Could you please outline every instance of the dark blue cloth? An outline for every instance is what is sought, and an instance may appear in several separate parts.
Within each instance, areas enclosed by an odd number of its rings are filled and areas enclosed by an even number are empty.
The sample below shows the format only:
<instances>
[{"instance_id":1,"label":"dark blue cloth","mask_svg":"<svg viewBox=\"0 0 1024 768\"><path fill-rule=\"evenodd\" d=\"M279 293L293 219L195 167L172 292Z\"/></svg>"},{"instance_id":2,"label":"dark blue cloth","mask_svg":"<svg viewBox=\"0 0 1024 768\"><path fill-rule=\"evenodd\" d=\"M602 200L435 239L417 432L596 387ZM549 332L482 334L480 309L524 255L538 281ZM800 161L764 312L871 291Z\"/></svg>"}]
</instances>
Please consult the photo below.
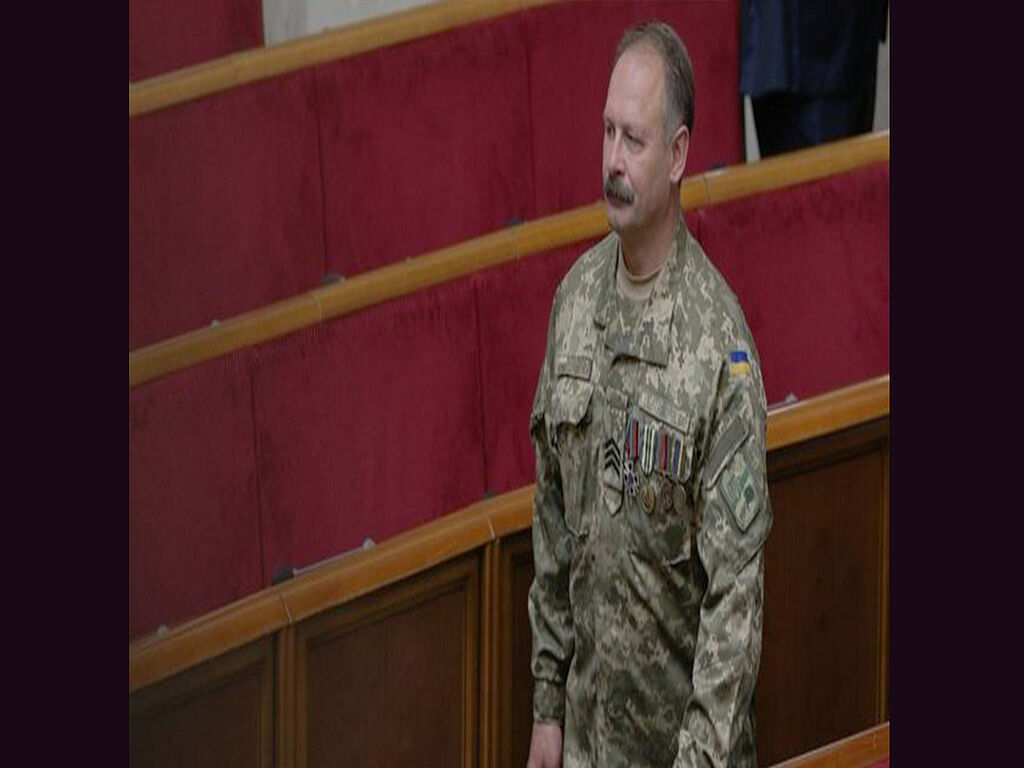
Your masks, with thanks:
<instances>
[{"instance_id":1,"label":"dark blue cloth","mask_svg":"<svg viewBox=\"0 0 1024 768\"><path fill-rule=\"evenodd\" d=\"M741 0L741 91L752 98L761 153L766 156L871 130L873 120L878 44L885 39L888 0Z\"/></svg>"},{"instance_id":2,"label":"dark blue cloth","mask_svg":"<svg viewBox=\"0 0 1024 768\"><path fill-rule=\"evenodd\" d=\"M878 43L885 40L888 0L742 0L741 91L753 97L773 92L784 92L822 96L843 94L862 90L867 82L874 80L877 63Z\"/></svg>"}]
</instances>

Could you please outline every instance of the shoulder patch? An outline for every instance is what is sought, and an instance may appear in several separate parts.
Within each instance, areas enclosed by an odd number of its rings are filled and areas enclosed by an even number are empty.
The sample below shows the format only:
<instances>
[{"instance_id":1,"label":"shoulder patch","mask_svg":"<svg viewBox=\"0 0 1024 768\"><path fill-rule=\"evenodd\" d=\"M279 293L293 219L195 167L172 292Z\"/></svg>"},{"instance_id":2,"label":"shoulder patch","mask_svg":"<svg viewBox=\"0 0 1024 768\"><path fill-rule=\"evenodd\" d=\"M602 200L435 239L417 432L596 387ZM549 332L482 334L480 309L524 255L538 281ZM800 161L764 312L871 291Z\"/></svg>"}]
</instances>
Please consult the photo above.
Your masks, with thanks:
<instances>
[{"instance_id":1,"label":"shoulder patch","mask_svg":"<svg viewBox=\"0 0 1024 768\"><path fill-rule=\"evenodd\" d=\"M735 418L719 437L711 450L706 463L705 476L705 488L713 487L722 471L735 452L744 442L750 433L750 423L745 419Z\"/></svg>"},{"instance_id":2,"label":"shoulder patch","mask_svg":"<svg viewBox=\"0 0 1024 768\"><path fill-rule=\"evenodd\" d=\"M722 491L734 516L737 525L741 531L746 531L757 514L759 507L759 495L755 479L747 463L743 451L737 453L723 476L722 485Z\"/></svg>"}]
</instances>

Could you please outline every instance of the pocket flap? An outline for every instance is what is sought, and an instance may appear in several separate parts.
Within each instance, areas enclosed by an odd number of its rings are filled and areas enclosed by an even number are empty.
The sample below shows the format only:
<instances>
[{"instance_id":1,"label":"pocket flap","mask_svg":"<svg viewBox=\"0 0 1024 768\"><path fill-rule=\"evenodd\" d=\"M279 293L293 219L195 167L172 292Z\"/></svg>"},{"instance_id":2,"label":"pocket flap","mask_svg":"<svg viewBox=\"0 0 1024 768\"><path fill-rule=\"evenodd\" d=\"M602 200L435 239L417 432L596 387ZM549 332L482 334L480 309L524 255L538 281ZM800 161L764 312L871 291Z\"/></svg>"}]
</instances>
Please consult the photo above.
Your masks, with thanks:
<instances>
[{"instance_id":1,"label":"pocket flap","mask_svg":"<svg viewBox=\"0 0 1024 768\"><path fill-rule=\"evenodd\" d=\"M564 423L579 424L587 413L593 391L593 383L584 380L570 377L560 377L557 381L552 393L549 415L552 424Z\"/></svg>"},{"instance_id":2,"label":"pocket flap","mask_svg":"<svg viewBox=\"0 0 1024 768\"><path fill-rule=\"evenodd\" d=\"M591 358L577 355L560 355L556 358L555 365L555 369L556 377L568 376L585 380L589 380L591 376L593 364Z\"/></svg>"},{"instance_id":3,"label":"pocket flap","mask_svg":"<svg viewBox=\"0 0 1024 768\"><path fill-rule=\"evenodd\" d=\"M637 401L641 409L653 417L678 431L686 433L690 431L690 413L674 405L664 398L648 390L641 390L637 396Z\"/></svg>"}]
</instances>

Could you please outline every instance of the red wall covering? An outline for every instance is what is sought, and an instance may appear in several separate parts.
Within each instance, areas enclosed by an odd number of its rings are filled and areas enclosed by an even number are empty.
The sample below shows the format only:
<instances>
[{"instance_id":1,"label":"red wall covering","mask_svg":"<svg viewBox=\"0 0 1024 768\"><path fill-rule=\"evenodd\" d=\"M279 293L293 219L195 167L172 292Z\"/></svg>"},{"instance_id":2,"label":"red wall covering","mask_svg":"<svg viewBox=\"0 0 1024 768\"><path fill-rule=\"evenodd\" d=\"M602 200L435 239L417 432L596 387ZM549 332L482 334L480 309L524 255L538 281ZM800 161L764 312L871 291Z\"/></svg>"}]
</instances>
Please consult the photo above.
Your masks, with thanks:
<instances>
[{"instance_id":1,"label":"red wall covering","mask_svg":"<svg viewBox=\"0 0 1024 768\"><path fill-rule=\"evenodd\" d=\"M249 48L263 46L262 0L129 0L129 81L137 81Z\"/></svg>"}]
</instances>

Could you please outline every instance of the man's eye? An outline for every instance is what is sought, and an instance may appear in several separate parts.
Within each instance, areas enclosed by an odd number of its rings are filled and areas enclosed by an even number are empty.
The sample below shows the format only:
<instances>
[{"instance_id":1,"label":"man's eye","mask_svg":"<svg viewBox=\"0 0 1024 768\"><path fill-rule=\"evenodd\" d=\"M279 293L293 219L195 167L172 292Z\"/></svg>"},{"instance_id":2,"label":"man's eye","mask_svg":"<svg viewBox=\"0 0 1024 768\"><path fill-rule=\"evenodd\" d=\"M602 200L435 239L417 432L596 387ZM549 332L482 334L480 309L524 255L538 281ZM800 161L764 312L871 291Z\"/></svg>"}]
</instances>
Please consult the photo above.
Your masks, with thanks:
<instances>
[{"instance_id":1,"label":"man's eye","mask_svg":"<svg viewBox=\"0 0 1024 768\"><path fill-rule=\"evenodd\" d=\"M606 123L604 130L605 136L611 138L614 134L614 128L610 125Z\"/></svg>"},{"instance_id":2,"label":"man's eye","mask_svg":"<svg viewBox=\"0 0 1024 768\"><path fill-rule=\"evenodd\" d=\"M638 137L628 134L627 133L626 139L632 148L637 149L642 148L642 143Z\"/></svg>"}]
</instances>

